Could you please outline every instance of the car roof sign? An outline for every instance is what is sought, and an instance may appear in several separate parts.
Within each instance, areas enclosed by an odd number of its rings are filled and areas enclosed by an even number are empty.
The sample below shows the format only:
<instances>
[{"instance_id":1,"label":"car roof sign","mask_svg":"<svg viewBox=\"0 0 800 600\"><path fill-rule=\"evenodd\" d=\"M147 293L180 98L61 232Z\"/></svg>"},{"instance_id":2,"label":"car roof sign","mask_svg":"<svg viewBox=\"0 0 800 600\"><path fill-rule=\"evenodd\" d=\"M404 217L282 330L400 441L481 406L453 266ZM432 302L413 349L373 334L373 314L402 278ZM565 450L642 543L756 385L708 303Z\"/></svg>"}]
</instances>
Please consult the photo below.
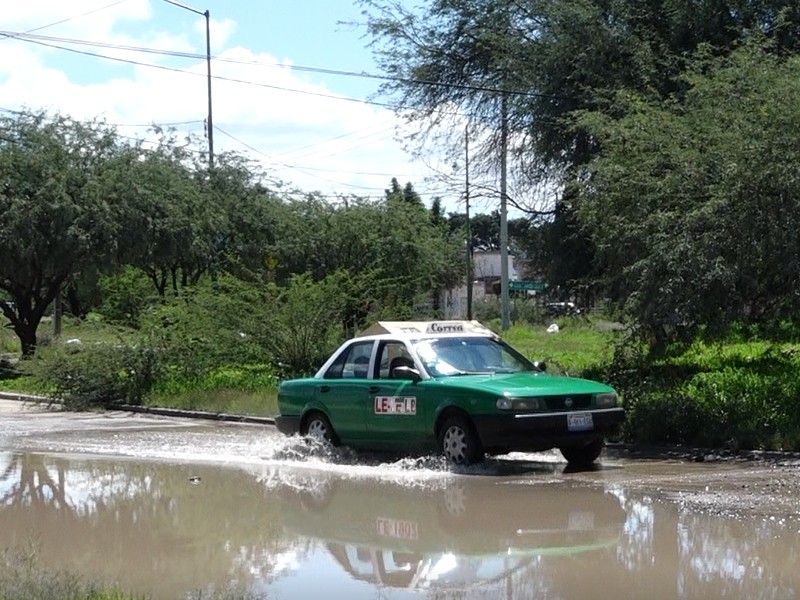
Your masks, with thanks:
<instances>
[{"instance_id":1,"label":"car roof sign","mask_svg":"<svg viewBox=\"0 0 800 600\"><path fill-rule=\"evenodd\" d=\"M379 321L360 333L357 337L385 334L403 335L418 334L438 335L445 334L468 334L495 335L491 330L475 320L448 320L446 321Z\"/></svg>"}]
</instances>

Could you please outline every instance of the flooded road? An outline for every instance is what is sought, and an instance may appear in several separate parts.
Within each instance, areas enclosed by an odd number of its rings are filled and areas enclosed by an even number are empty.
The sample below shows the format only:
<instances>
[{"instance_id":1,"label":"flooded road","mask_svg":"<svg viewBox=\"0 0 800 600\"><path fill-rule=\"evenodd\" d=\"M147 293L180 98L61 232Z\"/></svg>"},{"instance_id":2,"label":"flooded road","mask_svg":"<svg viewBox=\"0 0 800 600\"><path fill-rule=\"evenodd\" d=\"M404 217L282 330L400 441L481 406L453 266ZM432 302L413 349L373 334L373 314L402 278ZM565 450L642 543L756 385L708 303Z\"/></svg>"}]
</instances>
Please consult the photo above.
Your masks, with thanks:
<instances>
[{"instance_id":1,"label":"flooded road","mask_svg":"<svg viewBox=\"0 0 800 600\"><path fill-rule=\"evenodd\" d=\"M150 417L125 413L64 415L59 413L1 412L0 417L0 550L34 548L43 563L54 569L65 569L153 599L208 598L235 589L237 597L374 599L437 598L579 599L583 598L678 599L737 598L800 598L800 482L797 465L713 463L632 460L603 456L596 470L570 473L557 453L511 455L460 471L447 466L440 458L402 459L337 452L332 456L299 440L285 439L269 427Z\"/></svg>"}]
</instances>

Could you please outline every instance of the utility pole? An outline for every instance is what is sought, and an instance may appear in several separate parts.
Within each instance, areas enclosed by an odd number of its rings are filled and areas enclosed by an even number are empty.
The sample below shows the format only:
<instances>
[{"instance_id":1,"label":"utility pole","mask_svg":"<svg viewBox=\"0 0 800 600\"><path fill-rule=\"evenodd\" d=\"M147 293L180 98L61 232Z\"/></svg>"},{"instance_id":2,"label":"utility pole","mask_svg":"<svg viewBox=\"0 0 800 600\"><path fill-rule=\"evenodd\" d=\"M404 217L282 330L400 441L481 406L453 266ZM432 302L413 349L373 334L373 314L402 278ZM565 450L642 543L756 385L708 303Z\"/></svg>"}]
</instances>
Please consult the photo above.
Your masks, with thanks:
<instances>
[{"instance_id":1,"label":"utility pole","mask_svg":"<svg viewBox=\"0 0 800 600\"><path fill-rule=\"evenodd\" d=\"M213 130L212 96L211 65L210 34L210 10L201 11L181 3L174 0L163 0L167 3L205 17L206 27L206 52L207 74L207 96L208 112L206 126L207 132L209 169L213 169L214 163Z\"/></svg>"},{"instance_id":2,"label":"utility pole","mask_svg":"<svg viewBox=\"0 0 800 600\"><path fill-rule=\"evenodd\" d=\"M501 99L501 151L500 164L501 168L500 179L500 192L501 196L500 211L500 240L501 262L501 331L506 331L510 325L509 275L508 258L507 188L507 156L508 134L508 117L507 96L504 92Z\"/></svg>"},{"instance_id":3,"label":"utility pole","mask_svg":"<svg viewBox=\"0 0 800 600\"><path fill-rule=\"evenodd\" d=\"M465 126L465 187L466 239L466 278L467 300L467 319L472 321L473 285L472 260L472 240L470 216L470 192L469 169L469 143L468 126Z\"/></svg>"}]
</instances>

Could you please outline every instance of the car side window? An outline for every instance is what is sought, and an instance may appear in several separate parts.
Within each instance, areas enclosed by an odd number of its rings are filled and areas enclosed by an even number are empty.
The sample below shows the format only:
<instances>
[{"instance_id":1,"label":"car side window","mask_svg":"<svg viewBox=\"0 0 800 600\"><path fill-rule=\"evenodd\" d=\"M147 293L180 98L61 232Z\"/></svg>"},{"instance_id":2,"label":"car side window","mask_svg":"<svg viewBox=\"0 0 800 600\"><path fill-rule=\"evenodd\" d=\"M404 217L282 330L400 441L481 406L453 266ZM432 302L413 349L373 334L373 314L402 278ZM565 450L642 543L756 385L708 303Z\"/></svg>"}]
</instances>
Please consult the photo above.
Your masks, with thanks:
<instances>
[{"instance_id":1,"label":"car side window","mask_svg":"<svg viewBox=\"0 0 800 600\"><path fill-rule=\"evenodd\" d=\"M353 343L338 356L325 373L324 378L328 379L337 378L367 378L370 358L373 346L373 342Z\"/></svg>"},{"instance_id":2,"label":"car side window","mask_svg":"<svg viewBox=\"0 0 800 600\"><path fill-rule=\"evenodd\" d=\"M402 366L415 367L414 362L406 347L402 342L394 341L381 342L379 349L379 378L384 379L391 379L396 378L393 369L398 366Z\"/></svg>"}]
</instances>

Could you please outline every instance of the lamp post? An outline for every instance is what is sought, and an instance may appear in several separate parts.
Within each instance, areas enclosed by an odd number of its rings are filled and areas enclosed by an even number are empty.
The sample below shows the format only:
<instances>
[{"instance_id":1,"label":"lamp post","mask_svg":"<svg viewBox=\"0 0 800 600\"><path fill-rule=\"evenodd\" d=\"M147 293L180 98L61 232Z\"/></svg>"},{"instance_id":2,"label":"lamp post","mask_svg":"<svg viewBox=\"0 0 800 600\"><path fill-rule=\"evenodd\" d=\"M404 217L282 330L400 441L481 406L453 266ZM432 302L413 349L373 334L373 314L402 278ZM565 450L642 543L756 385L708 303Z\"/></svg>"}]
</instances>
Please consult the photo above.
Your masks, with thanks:
<instances>
[{"instance_id":1,"label":"lamp post","mask_svg":"<svg viewBox=\"0 0 800 600\"><path fill-rule=\"evenodd\" d=\"M206 23L206 42L207 82L208 115L207 120L208 153L209 155L209 169L213 168L214 164L213 133L212 100L211 75L210 29L210 10L200 11L189 6L172 0L163 0L165 2L205 17Z\"/></svg>"}]
</instances>

